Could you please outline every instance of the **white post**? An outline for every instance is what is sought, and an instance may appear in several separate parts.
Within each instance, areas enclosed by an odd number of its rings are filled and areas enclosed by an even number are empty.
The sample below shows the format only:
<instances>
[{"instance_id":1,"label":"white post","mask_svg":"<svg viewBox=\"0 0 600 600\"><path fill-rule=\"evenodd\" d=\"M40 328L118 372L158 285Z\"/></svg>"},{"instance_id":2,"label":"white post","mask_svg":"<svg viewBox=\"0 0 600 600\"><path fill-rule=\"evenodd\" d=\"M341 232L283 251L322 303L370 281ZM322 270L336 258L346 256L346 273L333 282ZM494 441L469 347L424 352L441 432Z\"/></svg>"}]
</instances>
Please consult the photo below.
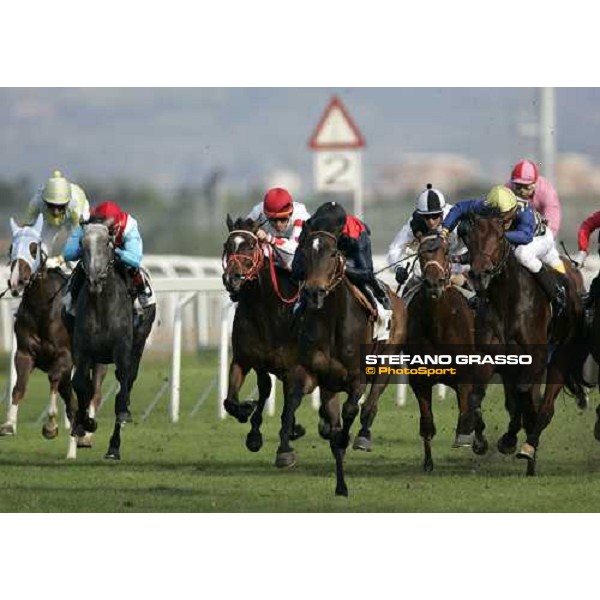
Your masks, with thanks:
<instances>
[{"instance_id":1,"label":"white post","mask_svg":"<svg viewBox=\"0 0 600 600\"><path fill-rule=\"evenodd\" d=\"M321 402L320 395L320 391L319 387L316 387L313 391L311 396L313 409L317 410L320 408Z\"/></svg>"},{"instance_id":2,"label":"white post","mask_svg":"<svg viewBox=\"0 0 600 600\"><path fill-rule=\"evenodd\" d=\"M274 416L276 407L275 401L276 399L276 390L277 380L276 376L271 374L270 376L271 380L272 387L271 388L271 392L267 400L266 407L268 416Z\"/></svg>"},{"instance_id":3,"label":"white post","mask_svg":"<svg viewBox=\"0 0 600 600\"><path fill-rule=\"evenodd\" d=\"M408 384L405 380L406 376L402 376L403 382L397 384L396 398L396 402L397 406L402 407L406 405L407 391Z\"/></svg>"},{"instance_id":4,"label":"white post","mask_svg":"<svg viewBox=\"0 0 600 600\"><path fill-rule=\"evenodd\" d=\"M183 307L196 296L197 292L192 292L179 301L175 308L173 328L172 364L171 375L171 395L169 407L169 415L171 423L176 423L179 421L180 399L180 383L181 361L181 343Z\"/></svg>"},{"instance_id":5,"label":"white post","mask_svg":"<svg viewBox=\"0 0 600 600\"><path fill-rule=\"evenodd\" d=\"M438 396L439 400L444 400L446 396L447 392L447 388L448 387L443 384L438 384Z\"/></svg>"},{"instance_id":6,"label":"white post","mask_svg":"<svg viewBox=\"0 0 600 600\"><path fill-rule=\"evenodd\" d=\"M555 106L555 95L554 88L551 87L541 88L540 95L540 153L542 165L542 171L546 177L555 183L556 147L556 129Z\"/></svg>"},{"instance_id":7,"label":"white post","mask_svg":"<svg viewBox=\"0 0 600 600\"><path fill-rule=\"evenodd\" d=\"M228 380L229 366L228 353L230 338L230 314L235 305L225 296L223 297L221 316L220 362L219 377L219 395L217 400L218 406L218 414L221 419L225 418L227 414L223 405L223 401L227 397L228 387Z\"/></svg>"}]
</instances>

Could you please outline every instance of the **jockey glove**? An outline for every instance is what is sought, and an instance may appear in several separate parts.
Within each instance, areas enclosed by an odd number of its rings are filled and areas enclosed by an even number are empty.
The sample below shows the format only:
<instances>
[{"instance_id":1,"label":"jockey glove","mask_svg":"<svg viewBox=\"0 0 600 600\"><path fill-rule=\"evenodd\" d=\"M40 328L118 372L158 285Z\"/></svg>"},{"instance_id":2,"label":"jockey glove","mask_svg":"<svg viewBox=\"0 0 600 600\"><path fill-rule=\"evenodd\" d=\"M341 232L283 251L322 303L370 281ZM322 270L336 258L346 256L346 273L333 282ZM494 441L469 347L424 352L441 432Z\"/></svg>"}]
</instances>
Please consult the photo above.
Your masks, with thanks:
<instances>
[{"instance_id":1,"label":"jockey glove","mask_svg":"<svg viewBox=\"0 0 600 600\"><path fill-rule=\"evenodd\" d=\"M408 273L407 269L402 266L398 266L395 272L395 276L396 282L400 285L404 284L408 278Z\"/></svg>"}]
</instances>

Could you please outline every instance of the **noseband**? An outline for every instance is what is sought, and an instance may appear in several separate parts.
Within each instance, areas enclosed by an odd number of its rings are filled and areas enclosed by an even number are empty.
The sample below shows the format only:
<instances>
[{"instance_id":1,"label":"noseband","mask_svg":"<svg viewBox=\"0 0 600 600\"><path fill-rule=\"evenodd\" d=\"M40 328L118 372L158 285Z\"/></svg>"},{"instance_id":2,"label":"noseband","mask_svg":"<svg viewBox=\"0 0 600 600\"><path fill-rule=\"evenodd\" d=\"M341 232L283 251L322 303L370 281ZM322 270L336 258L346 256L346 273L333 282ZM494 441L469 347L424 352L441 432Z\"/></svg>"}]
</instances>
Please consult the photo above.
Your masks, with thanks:
<instances>
[{"instance_id":1,"label":"noseband","mask_svg":"<svg viewBox=\"0 0 600 600\"><path fill-rule=\"evenodd\" d=\"M441 272L444 277L444 289L450 286L450 281L451 269L450 264L448 261L445 267L437 260L428 260L422 268L422 273L424 278L427 269L431 266L436 268ZM420 255L425 252L422 249L422 245L427 242L433 240L441 240L441 236L434 234L423 237L420 242L419 247L418 254Z\"/></svg>"},{"instance_id":2,"label":"noseband","mask_svg":"<svg viewBox=\"0 0 600 600\"><path fill-rule=\"evenodd\" d=\"M108 247L111 253L111 257L108 261L104 269L100 273L96 274L99 279L105 278L113 267L115 262L115 243L113 238L111 237L109 241ZM90 274L88 268L86 264L85 260L80 260L81 266L86 276L86 278L89 282Z\"/></svg>"}]
</instances>

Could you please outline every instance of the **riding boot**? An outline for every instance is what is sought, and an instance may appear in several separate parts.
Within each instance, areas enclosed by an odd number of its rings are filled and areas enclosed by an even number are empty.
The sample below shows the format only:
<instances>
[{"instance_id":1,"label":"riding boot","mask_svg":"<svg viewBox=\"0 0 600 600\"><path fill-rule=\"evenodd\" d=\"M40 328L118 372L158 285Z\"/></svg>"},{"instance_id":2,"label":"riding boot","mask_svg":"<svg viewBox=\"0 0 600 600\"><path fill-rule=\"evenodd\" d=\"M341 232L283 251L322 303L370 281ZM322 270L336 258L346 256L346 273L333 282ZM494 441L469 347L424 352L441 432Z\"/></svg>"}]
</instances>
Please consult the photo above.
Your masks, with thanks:
<instances>
[{"instance_id":1,"label":"riding boot","mask_svg":"<svg viewBox=\"0 0 600 600\"><path fill-rule=\"evenodd\" d=\"M547 296L551 304L554 318L559 316L565 308L566 302L565 279L563 275L558 273L554 274L543 267L539 272L533 274L536 280Z\"/></svg>"},{"instance_id":2,"label":"riding boot","mask_svg":"<svg viewBox=\"0 0 600 600\"><path fill-rule=\"evenodd\" d=\"M65 312L65 314L73 320L75 316L75 309L79 293L85 281L85 273L80 263L78 263L70 277L63 298L63 305Z\"/></svg>"},{"instance_id":3,"label":"riding boot","mask_svg":"<svg viewBox=\"0 0 600 600\"><path fill-rule=\"evenodd\" d=\"M376 298L387 311L392 309L389 298L383 285L375 276L369 283L369 284Z\"/></svg>"},{"instance_id":4,"label":"riding boot","mask_svg":"<svg viewBox=\"0 0 600 600\"><path fill-rule=\"evenodd\" d=\"M151 288L147 279L140 270L136 270L133 274L132 278L136 293L140 306L144 309L156 302Z\"/></svg>"}]
</instances>

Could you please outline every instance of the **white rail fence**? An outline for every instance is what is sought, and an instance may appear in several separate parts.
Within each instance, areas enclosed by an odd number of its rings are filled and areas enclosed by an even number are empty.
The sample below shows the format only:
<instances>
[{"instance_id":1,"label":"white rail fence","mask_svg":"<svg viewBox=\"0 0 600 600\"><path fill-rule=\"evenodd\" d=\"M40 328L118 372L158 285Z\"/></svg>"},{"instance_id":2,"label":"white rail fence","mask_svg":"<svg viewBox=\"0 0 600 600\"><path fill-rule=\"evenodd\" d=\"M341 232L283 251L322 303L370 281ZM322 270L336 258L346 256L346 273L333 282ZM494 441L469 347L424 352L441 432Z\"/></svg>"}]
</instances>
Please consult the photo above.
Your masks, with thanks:
<instances>
[{"instance_id":1,"label":"white rail fence","mask_svg":"<svg viewBox=\"0 0 600 600\"><path fill-rule=\"evenodd\" d=\"M144 265L151 273L157 298L157 316L154 329L148 341L147 352L170 353L171 361L170 378L162 386L142 416L142 420L146 419L168 390L170 394L168 415L172 423L180 420L181 361L182 351L203 348L219 348L219 369L210 385L205 389L193 411L192 416L213 390L217 391L218 417L225 418L222 402L227 393L231 331L235 307L223 289L221 277L221 260L216 258L200 258L185 256L145 256ZM0 341L3 350L9 354L8 377L6 400L10 401L10 393L16 379L14 367L14 354L16 347L13 330L14 316L19 300L6 295L0 303ZM587 285L600 268L600 257L589 257L583 274ZM407 385L401 384L397 386L397 402L401 407L406 401ZM273 377L273 390L267 405L267 414L273 415L275 411L275 378ZM382 273L381 277L395 290L393 268ZM374 256L375 269L386 266L385 256ZM0 281L8 281L8 270L4 266L0 271ZM319 405L318 390L311 402L316 409ZM440 386L439 392L442 398L445 394L445 386Z\"/></svg>"}]
</instances>

